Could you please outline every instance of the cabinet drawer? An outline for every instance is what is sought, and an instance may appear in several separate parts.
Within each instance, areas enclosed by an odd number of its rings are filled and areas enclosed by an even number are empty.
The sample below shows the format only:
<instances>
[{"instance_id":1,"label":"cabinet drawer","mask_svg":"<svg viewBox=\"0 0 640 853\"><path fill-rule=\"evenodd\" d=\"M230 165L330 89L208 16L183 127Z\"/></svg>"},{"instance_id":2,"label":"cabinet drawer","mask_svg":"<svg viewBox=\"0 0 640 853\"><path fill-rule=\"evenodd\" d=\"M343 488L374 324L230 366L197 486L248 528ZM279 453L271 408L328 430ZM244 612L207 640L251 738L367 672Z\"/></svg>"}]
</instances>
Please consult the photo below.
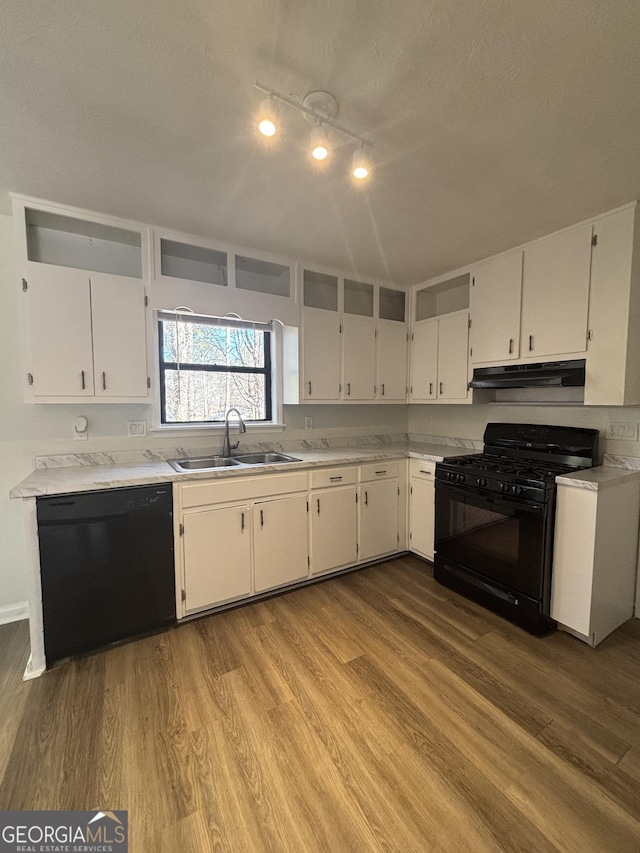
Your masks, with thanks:
<instances>
[{"instance_id":1,"label":"cabinet drawer","mask_svg":"<svg viewBox=\"0 0 640 853\"><path fill-rule=\"evenodd\" d=\"M306 472L297 473L231 478L215 481L206 481L179 485L182 497L182 508L187 508L225 502L242 501L273 495L304 491L307 489L308 476Z\"/></svg>"},{"instance_id":2,"label":"cabinet drawer","mask_svg":"<svg viewBox=\"0 0 640 853\"><path fill-rule=\"evenodd\" d=\"M353 466L316 470L311 471L311 488L315 489L356 483L356 468Z\"/></svg>"},{"instance_id":3,"label":"cabinet drawer","mask_svg":"<svg viewBox=\"0 0 640 853\"><path fill-rule=\"evenodd\" d=\"M360 466L360 482L366 482L399 477L400 463L396 460L389 461L383 460L377 462Z\"/></svg>"},{"instance_id":4,"label":"cabinet drawer","mask_svg":"<svg viewBox=\"0 0 640 853\"><path fill-rule=\"evenodd\" d=\"M422 479L433 480L435 475L436 462L431 460L411 459L410 462L410 476Z\"/></svg>"}]
</instances>

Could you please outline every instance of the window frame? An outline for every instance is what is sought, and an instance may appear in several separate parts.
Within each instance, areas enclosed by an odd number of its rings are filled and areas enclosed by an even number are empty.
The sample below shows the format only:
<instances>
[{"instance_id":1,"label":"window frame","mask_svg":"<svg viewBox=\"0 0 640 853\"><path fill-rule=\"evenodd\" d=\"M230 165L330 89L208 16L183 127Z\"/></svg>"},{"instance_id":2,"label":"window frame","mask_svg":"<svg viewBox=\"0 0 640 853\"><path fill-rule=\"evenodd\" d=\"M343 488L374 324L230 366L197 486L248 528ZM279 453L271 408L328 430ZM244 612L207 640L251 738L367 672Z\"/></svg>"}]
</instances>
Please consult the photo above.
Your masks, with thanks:
<instances>
[{"instance_id":1,"label":"window frame","mask_svg":"<svg viewBox=\"0 0 640 853\"><path fill-rule=\"evenodd\" d=\"M166 420L166 397L165 374L167 369L239 374L265 375L265 419L243 419L248 426L274 426L273 415L274 400L273 395L276 380L273 371L272 349L274 331L271 324L241 321L235 322L233 318L222 318L201 314L189 313L187 322L197 324L200 319L202 324L234 329L251 327L264 334L264 364L262 368L222 365L206 365L198 363L176 362L168 362L164 360L163 321L180 322L181 313L172 311L158 311L156 319L157 345L156 353L157 357L159 388L159 416L158 421L160 429L185 430L192 428L219 427L224 424L224 419L217 420L171 421Z\"/></svg>"}]
</instances>

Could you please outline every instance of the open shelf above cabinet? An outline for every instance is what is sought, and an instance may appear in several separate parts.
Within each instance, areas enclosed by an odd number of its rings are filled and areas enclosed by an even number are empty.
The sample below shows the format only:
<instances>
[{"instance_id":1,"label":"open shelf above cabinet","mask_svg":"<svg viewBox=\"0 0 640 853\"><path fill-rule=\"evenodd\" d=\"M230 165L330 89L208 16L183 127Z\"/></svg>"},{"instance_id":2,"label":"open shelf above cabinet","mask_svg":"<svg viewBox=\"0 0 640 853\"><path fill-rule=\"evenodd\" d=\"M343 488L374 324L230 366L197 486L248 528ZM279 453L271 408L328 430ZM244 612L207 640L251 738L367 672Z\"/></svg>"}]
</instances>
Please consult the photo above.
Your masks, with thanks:
<instances>
[{"instance_id":1,"label":"open shelf above cabinet","mask_svg":"<svg viewBox=\"0 0 640 853\"><path fill-rule=\"evenodd\" d=\"M344 312L346 313L368 317L374 317L374 286L370 284L355 281L345 278L344 281Z\"/></svg>"},{"instance_id":2,"label":"open shelf above cabinet","mask_svg":"<svg viewBox=\"0 0 640 853\"><path fill-rule=\"evenodd\" d=\"M338 311L338 278L335 276L308 270L305 269L303 275L303 303L305 307L316 308L332 311Z\"/></svg>"},{"instance_id":3,"label":"open shelf above cabinet","mask_svg":"<svg viewBox=\"0 0 640 853\"><path fill-rule=\"evenodd\" d=\"M141 233L33 208L25 207L25 219L27 260L32 262L137 278L142 278L142 242Z\"/></svg>"},{"instance_id":4,"label":"open shelf above cabinet","mask_svg":"<svg viewBox=\"0 0 640 853\"><path fill-rule=\"evenodd\" d=\"M452 278L435 284L417 288L415 292L415 321L425 320L469 308L470 273L465 273Z\"/></svg>"},{"instance_id":5,"label":"open shelf above cabinet","mask_svg":"<svg viewBox=\"0 0 640 853\"><path fill-rule=\"evenodd\" d=\"M381 286L379 290L379 315L380 319L391 320L401 322L405 322L406 312L406 292Z\"/></svg>"},{"instance_id":6,"label":"open shelf above cabinet","mask_svg":"<svg viewBox=\"0 0 640 853\"><path fill-rule=\"evenodd\" d=\"M192 245L161 238L160 243L160 257L161 275L180 279L224 286L228 285L228 276L227 253L210 248Z\"/></svg>"},{"instance_id":7,"label":"open shelf above cabinet","mask_svg":"<svg viewBox=\"0 0 640 853\"><path fill-rule=\"evenodd\" d=\"M235 276L236 288L278 296L291 297L291 271L289 266L243 256L235 255Z\"/></svg>"}]
</instances>

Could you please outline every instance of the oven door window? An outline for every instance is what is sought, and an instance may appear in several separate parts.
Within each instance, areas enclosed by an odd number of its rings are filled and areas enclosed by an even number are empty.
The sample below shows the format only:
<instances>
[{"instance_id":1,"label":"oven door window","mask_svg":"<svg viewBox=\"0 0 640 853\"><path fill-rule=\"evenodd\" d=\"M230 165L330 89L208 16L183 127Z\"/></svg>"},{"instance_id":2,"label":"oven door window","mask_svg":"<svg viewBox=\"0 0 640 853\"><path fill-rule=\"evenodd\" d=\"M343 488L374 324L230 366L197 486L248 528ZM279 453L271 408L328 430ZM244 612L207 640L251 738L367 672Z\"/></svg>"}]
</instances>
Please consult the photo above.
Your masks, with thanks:
<instances>
[{"instance_id":1,"label":"oven door window","mask_svg":"<svg viewBox=\"0 0 640 853\"><path fill-rule=\"evenodd\" d=\"M487 494L481 494L462 488L451 487L437 482L436 487L436 524L435 547L439 556L521 593L537 598L541 597L546 527L544 506L532 506Z\"/></svg>"}]
</instances>

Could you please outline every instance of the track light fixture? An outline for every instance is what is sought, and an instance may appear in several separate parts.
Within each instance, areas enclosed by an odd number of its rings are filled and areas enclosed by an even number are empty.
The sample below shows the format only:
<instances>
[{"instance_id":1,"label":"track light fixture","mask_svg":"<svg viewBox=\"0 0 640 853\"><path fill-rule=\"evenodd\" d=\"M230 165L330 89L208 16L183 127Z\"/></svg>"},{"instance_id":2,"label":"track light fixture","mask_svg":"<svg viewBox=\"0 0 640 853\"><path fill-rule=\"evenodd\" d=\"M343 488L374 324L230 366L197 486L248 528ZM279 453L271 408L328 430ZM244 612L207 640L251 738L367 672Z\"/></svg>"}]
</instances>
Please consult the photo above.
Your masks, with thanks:
<instances>
[{"instance_id":1,"label":"track light fixture","mask_svg":"<svg viewBox=\"0 0 640 853\"><path fill-rule=\"evenodd\" d=\"M322 91L311 92L300 102L286 96L256 82L254 87L269 96L261 102L258 121L259 130L266 136L273 136L278 128L277 102L283 103L303 114L306 120L314 125L310 140L310 153L315 160L323 161L329 157L331 152L328 134L328 127L357 142L359 146L353 154L351 173L359 183L370 175L372 170L370 157L367 150L373 147L371 142L335 121L338 111L338 104L335 98L329 93Z\"/></svg>"}]
</instances>

